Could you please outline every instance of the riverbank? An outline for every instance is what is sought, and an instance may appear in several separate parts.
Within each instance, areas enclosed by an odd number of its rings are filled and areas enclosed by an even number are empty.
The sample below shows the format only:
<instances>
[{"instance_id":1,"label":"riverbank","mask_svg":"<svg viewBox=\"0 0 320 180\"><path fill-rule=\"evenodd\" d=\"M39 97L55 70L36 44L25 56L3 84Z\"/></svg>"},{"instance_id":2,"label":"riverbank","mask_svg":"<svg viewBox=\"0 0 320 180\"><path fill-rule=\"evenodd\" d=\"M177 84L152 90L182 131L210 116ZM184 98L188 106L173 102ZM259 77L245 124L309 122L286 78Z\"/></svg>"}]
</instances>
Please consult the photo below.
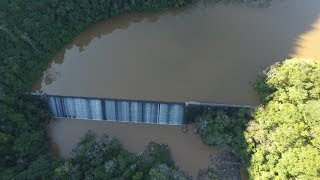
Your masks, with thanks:
<instances>
[{"instance_id":1,"label":"riverbank","mask_svg":"<svg viewBox=\"0 0 320 180\"><path fill-rule=\"evenodd\" d=\"M182 132L181 126L158 125L127 123L123 123L107 121L79 120L71 119L52 119L48 129L48 133L55 152L64 158L68 158L72 150L84 135L90 130L99 136L106 134L116 138L120 141L124 148L134 153L142 153L145 148L150 141L163 144L168 144L175 164L182 170L195 177L200 169L205 169L209 167L210 163L210 155L221 152L220 148L210 147L204 144L198 134L194 134L190 126L187 133Z\"/></svg>"}]
</instances>

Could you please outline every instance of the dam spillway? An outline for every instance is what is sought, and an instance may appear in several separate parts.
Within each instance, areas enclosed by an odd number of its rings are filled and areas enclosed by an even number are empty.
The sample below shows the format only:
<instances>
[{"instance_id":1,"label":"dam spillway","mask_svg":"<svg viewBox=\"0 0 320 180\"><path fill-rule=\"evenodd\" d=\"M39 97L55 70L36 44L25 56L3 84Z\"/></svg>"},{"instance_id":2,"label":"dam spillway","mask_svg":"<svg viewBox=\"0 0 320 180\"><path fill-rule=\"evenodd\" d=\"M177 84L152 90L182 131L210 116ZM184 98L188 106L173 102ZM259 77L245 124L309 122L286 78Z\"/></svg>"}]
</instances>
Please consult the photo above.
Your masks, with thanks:
<instances>
[{"instance_id":1,"label":"dam spillway","mask_svg":"<svg viewBox=\"0 0 320 180\"><path fill-rule=\"evenodd\" d=\"M108 120L123 122L145 123L154 124L161 124L180 125L183 123L184 115L184 103L168 103L164 102L144 101L129 100L111 99L93 98L79 97L61 96L57 96L47 95L46 98L49 108L54 118L64 118L66 117L78 119Z\"/></svg>"},{"instance_id":2,"label":"dam spillway","mask_svg":"<svg viewBox=\"0 0 320 180\"><path fill-rule=\"evenodd\" d=\"M210 103L196 102L192 101L183 103L179 102L170 102L150 101L138 100L116 99L105 98L83 97L70 96L50 95L38 93L26 93L26 95L42 99L46 103L51 114L52 118L67 118L93 120L104 120L120 122L145 123L152 124L182 125L182 124L187 122L185 113L190 108L199 107L223 109L236 108L255 108L255 106L231 104L224 104Z\"/></svg>"}]
</instances>

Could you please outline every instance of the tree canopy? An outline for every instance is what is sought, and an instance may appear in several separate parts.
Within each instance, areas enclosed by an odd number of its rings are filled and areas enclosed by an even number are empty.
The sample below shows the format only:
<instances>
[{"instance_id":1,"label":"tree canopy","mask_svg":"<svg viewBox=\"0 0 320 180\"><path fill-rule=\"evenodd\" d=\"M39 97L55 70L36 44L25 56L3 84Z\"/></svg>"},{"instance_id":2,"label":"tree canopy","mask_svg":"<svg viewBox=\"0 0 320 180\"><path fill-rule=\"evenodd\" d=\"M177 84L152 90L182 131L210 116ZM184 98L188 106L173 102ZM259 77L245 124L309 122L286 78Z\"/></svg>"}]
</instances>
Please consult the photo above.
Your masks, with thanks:
<instances>
[{"instance_id":1,"label":"tree canopy","mask_svg":"<svg viewBox=\"0 0 320 180\"><path fill-rule=\"evenodd\" d=\"M97 138L91 134L87 134L74 150L71 158L66 161L66 162L55 169L55 177L59 179L117 179L121 178L138 180L139 179L170 179L185 180L190 179L189 177L175 167L170 154L169 150L167 146L158 144L151 142L143 153L138 155L129 152L123 149L118 141L105 135L99 138Z\"/></svg>"},{"instance_id":2,"label":"tree canopy","mask_svg":"<svg viewBox=\"0 0 320 180\"><path fill-rule=\"evenodd\" d=\"M249 171L252 177L264 179L314 179L320 177L320 102L320 62L316 61L301 59L290 59L272 66L267 70L265 75L260 79L256 85L258 91L266 103L265 105L259 107L254 114L254 119L250 123L245 134L248 145L248 149L252 154L250 162Z\"/></svg>"}]
</instances>

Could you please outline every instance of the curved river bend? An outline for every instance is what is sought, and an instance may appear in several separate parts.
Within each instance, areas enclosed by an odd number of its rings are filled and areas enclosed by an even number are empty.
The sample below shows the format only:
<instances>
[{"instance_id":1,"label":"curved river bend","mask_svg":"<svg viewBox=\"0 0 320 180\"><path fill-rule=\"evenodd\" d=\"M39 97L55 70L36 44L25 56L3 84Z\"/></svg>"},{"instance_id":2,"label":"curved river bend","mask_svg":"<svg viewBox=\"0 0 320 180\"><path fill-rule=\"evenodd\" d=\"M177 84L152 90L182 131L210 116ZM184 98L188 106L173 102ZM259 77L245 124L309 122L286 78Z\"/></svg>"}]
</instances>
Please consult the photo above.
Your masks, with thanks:
<instances>
[{"instance_id":1,"label":"curved river bend","mask_svg":"<svg viewBox=\"0 0 320 180\"><path fill-rule=\"evenodd\" d=\"M256 105L258 102L251 83L263 69L278 61L291 57L320 57L320 52L316 48L320 47L320 19L320 1L316 0L275 0L262 7L253 7L245 4L231 3L199 3L185 9L166 13L148 14L128 14L94 25L81 34L55 56L51 65L45 73L41 81L36 85L35 90L40 90L49 94L60 95L82 96L179 102L193 101L227 103Z\"/></svg>"}]
</instances>

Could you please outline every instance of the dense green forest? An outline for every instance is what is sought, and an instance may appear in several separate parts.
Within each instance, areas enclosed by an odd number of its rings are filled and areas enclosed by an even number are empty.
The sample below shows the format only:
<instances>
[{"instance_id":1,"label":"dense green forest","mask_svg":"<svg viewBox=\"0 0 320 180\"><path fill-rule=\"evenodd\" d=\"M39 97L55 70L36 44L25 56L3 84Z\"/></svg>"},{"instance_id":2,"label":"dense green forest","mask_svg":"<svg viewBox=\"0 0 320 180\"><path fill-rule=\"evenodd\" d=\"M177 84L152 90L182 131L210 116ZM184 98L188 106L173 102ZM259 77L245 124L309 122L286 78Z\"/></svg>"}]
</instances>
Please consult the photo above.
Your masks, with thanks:
<instances>
[{"instance_id":1,"label":"dense green forest","mask_svg":"<svg viewBox=\"0 0 320 180\"><path fill-rule=\"evenodd\" d=\"M252 117L251 116L252 110L244 108L243 109L235 108L232 110L225 110L219 109L213 110L211 109L204 111L200 117L196 119L196 125L199 132L204 142L209 145L214 146L218 146L223 148L234 153L234 154L238 155L239 159L244 158L247 160L246 153L242 153L241 151L246 149L243 133L246 128L249 121Z\"/></svg>"},{"instance_id":2,"label":"dense green forest","mask_svg":"<svg viewBox=\"0 0 320 180\"><path fill-rule=\"evenodd\" d=\"M45 132L44 132L49 116L41 102L35 102L23 97L22 93L29 90L34 83L45 69L53 55L69 41L88 26L98 21L112 17L124 12L133 11L156 11L185 6L186 4L191 3L191 0L40 0L29 0L25 1L21 0L1 0L0 3L0 157L0 179L10 179L31 175L33 180L36 176L43 177L48 177L56 167L57 163L55 157L49 154L49 146Z\"/></svg>"},{"instance_id":3,"label":"dense green forest","mask_svg":"<svg viewBox=\"0 0 320 180\"><path fill-rule=\"evenodd\" d=\"M248 144L247 151L252 153L249 169L250 174L254 177L259 177L263 179L318 179L320 176L320 62L310 60L292 59L271 66L266 72L265 76L261 78L256 85L257 90L262 96L263 100L266 104L258 108L254 114L254 119L248 125L247 130L244 135Z\"/></svg>"}]
</instances>

